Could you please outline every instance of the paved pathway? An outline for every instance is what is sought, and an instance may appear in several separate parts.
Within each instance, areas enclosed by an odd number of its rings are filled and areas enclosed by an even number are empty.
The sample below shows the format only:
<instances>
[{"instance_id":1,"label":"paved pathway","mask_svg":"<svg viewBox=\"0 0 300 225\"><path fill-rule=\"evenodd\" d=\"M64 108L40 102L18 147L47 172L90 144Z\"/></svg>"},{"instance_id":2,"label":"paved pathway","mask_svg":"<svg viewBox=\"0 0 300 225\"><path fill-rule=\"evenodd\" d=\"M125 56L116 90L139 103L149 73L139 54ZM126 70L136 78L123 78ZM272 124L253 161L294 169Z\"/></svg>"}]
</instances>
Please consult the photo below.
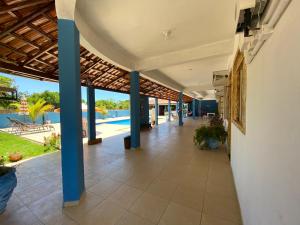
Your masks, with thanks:
<instances>
[{"instance_id":1,"label":"paved pathway","mask_svg":"<svg viewBox=\"0 0 300 225\"><path fill-rule=\"evenodd\" d=\"M6 211L0 218L0 225L85 225L179 225L241 225L241 218L230 166L228 159L224 151L204 151L196 149L193 143L193 130L200 125L200 121L187 120L182 128L173 123L165 123L154 129L142 133L141 138L143 149L139 151L123 150L123 137L128 133L104 139L103 143L95 146L86 146L84 151L86 192L79 206L62 209L60 153L55 153L25 162L18 169L18 185Z\"/></svg>"}]
</instances>

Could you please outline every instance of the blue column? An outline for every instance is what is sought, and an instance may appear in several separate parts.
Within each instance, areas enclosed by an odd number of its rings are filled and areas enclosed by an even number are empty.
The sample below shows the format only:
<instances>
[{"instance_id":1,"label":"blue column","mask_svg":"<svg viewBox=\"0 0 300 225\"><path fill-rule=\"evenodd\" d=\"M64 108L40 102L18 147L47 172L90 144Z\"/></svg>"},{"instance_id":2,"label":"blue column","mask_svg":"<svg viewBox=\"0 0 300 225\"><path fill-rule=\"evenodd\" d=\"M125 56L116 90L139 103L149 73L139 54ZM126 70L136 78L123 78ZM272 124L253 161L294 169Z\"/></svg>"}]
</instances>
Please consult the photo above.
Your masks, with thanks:
<instances>
[{"instance_id":1,"label":"blue column","mask_svg":"<svg viewBox=\"0 0 300 225\"><path fill-rule=\"evenodd\" d=\"M149 97L147 96L142 96L140 97L141 105L141 125L149 125Z\"/></svg>"},{"instance_id":2,"label":"blue column","mask_svg":"<svg viewBox=\"0 0 300 225\"><path fill-rule=\"evenodd\" d=\"M179 126L183 126L183 94L181 91L179 94L178 112L179 122Z\"/></svg>"},{"instance_id":3,"label":"blue column","mask_svg":"<svg viewBox=\"0 0 300 225\"><path fill-rule=\"evenodd\" d=\"M158 126L158 117L159 111L158 98L155 98L155 125Z\"/></svg>"},{"instance_id":4,"label":"blue column","mask_svg":"<svg viewBox=\"0 0 300 225\"><path fill-rule=\"evenodd\" d=\"M135 149L140 147L140 104L139 83L139 72L133 70L130 74L130 109L131 129L131 149Z\"/></svg>"},{"instance_id":5,"label":"blue column","mask_svg":"<svg viewBox=\"0 0 300 225\"><path fill-rule=\"evenodd\" d=\"M82 133L82 120L81 97L80 66L80 53L79 32L73 20L58 19L58 43L59 65L59 79L60 101L60 113L61 135L61 150L62 170L63 192L63 200L65 206L78 204L82 193L84 192L84 171L83 156Z\"/></svg>"},{"instance_id":6,"label":"blue column","mask_svg":"<svg viewBox=\"0 0 300 225\"><path fill-rule=\"evenodd\" d=\"M91 143L96 140L96 132L95 115L95 89L91 87L87 87L87 104L88 108L87 113L88 131L88 139L89 143Z\"/></svg>"},{"instance_id":7,"label":"blue column","mask_svg":"<svg viewBox=\"0 0 300 225\"><path fill-rule=\"evenodd\" d=\"M200 119L202 116L202 100L203 99L199 100L198 105L199 109L198 107Z\"/></svg>"},{"instance_id":8,"label":"blue column","mask_svg":"<svg viewBox=\"0 0 300 225\"><path fill-rule=\"evenodd\" d=\"M170 123L171 119L171 102L169 98L168 103L168 120Z\"/></svg>"},{"instance_id":9,"label":"blue column","mask_svg":"<svg viewBox=\"0 0 300 225\"><path fill-rule=\"evenodd\" d=\"M192 105L192 109L193 119L196 119L196 99L193 99Z\"/></svg>"}]
</instances>

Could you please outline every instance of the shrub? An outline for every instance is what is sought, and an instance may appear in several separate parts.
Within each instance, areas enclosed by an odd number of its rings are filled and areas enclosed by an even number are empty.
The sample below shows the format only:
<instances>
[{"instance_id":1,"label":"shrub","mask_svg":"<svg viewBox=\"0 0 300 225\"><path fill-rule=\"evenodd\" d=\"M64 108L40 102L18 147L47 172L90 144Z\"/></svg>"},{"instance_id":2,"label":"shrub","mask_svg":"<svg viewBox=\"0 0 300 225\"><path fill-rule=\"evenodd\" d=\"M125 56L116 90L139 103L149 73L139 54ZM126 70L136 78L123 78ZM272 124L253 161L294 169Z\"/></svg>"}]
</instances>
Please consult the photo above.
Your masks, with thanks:
<instances>
[{"instance_id":1,"label":"shrub","mask_svg":"<svg viewBox=\"0 0 300 225\"><path fill-rule=\"evenodd\" d=\"M224 143L226 138L227 134L223 126L213 126L207 127L206 125L195 130L194 141L195 145L199 147L200 148L204 147L208 147L208 140L210 139L214 139L223 143Z\"/></svg>"},{"instance_id":2,"label":"shrub","mask_svg":"<svg viewBox=\"0 0 300 225\"><path fill-rule=\"evenodd\" d=\"M60 135L55 133L53 133L48 137L44 137L44 142L45 150L44 150L45 152L50 151L59 150L60 148Z\"/></svg>"},{"instance_id":3,"label":"shrub","mask_svg":"<svg viewBox=\"0 0 300 225\"><path fill-rule=\"evenodd\" d=\"M223 127L223 119L218 115L216 115L212 117L210 121L210 126L219 127Z\"/></svg>"}]
</instances>

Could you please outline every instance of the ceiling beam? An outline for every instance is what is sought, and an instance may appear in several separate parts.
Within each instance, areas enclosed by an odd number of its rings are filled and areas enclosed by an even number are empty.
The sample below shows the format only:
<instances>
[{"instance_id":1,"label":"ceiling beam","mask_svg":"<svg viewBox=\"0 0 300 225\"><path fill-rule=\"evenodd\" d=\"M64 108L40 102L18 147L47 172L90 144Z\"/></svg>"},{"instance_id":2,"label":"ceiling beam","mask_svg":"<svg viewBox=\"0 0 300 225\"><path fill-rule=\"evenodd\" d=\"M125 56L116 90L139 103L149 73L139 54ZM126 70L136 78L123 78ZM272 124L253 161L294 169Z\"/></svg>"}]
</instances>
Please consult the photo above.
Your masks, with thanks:
<instances>
[{"instance_id":1,"label":"ceiling beam","mask_svg":"<svg viewBox=\"0 0 300 225\"><path fill-rule=\"evenodd\" d=\"M22 75L22 74L27 76L25 77L32 77L36 79L41 79L46 80L57 81L58 79L59 78L51 73L45 73L37 71L32 69L26 68L22 66L18 66L0 61L0 70L14 74L16 73Z\"/></svg>"}]
</instances>

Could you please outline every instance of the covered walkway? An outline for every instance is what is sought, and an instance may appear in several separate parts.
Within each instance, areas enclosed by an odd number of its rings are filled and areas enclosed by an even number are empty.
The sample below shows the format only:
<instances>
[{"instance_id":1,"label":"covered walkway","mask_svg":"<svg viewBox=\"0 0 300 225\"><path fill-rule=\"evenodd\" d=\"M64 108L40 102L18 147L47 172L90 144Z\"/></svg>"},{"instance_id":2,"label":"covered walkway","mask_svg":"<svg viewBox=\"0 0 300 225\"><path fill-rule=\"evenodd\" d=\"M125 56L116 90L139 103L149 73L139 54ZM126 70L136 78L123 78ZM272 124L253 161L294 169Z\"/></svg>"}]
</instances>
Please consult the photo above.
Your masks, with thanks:
<instances>
[{"instance_id":1,"label":"covered walkway","mask_svg":"<svg viewBox=\"0 0 300 225\"><path fill-rule=\"evenodd\" d=\"M26 225L71 225L75 224L132 225L152 225L156 224L177 225L241 225L241 220L231 170L228 158L224 151L203 151L196 149L193 143L193 133L195 128L202 124L201 120L194 121L186 119L184 127L178 127L177 123L165 123L154 129L141 133L142 151L125 151L122 144L123 139L118 136L108 138L100 145L84 146L85 183L86 191L79 206L62 208L61 169L60 153L56 153L45 156L23 163L18 169L18 185L6 211L0 218L1 225L21 224Z\"/></svg>"}]
</instances>

